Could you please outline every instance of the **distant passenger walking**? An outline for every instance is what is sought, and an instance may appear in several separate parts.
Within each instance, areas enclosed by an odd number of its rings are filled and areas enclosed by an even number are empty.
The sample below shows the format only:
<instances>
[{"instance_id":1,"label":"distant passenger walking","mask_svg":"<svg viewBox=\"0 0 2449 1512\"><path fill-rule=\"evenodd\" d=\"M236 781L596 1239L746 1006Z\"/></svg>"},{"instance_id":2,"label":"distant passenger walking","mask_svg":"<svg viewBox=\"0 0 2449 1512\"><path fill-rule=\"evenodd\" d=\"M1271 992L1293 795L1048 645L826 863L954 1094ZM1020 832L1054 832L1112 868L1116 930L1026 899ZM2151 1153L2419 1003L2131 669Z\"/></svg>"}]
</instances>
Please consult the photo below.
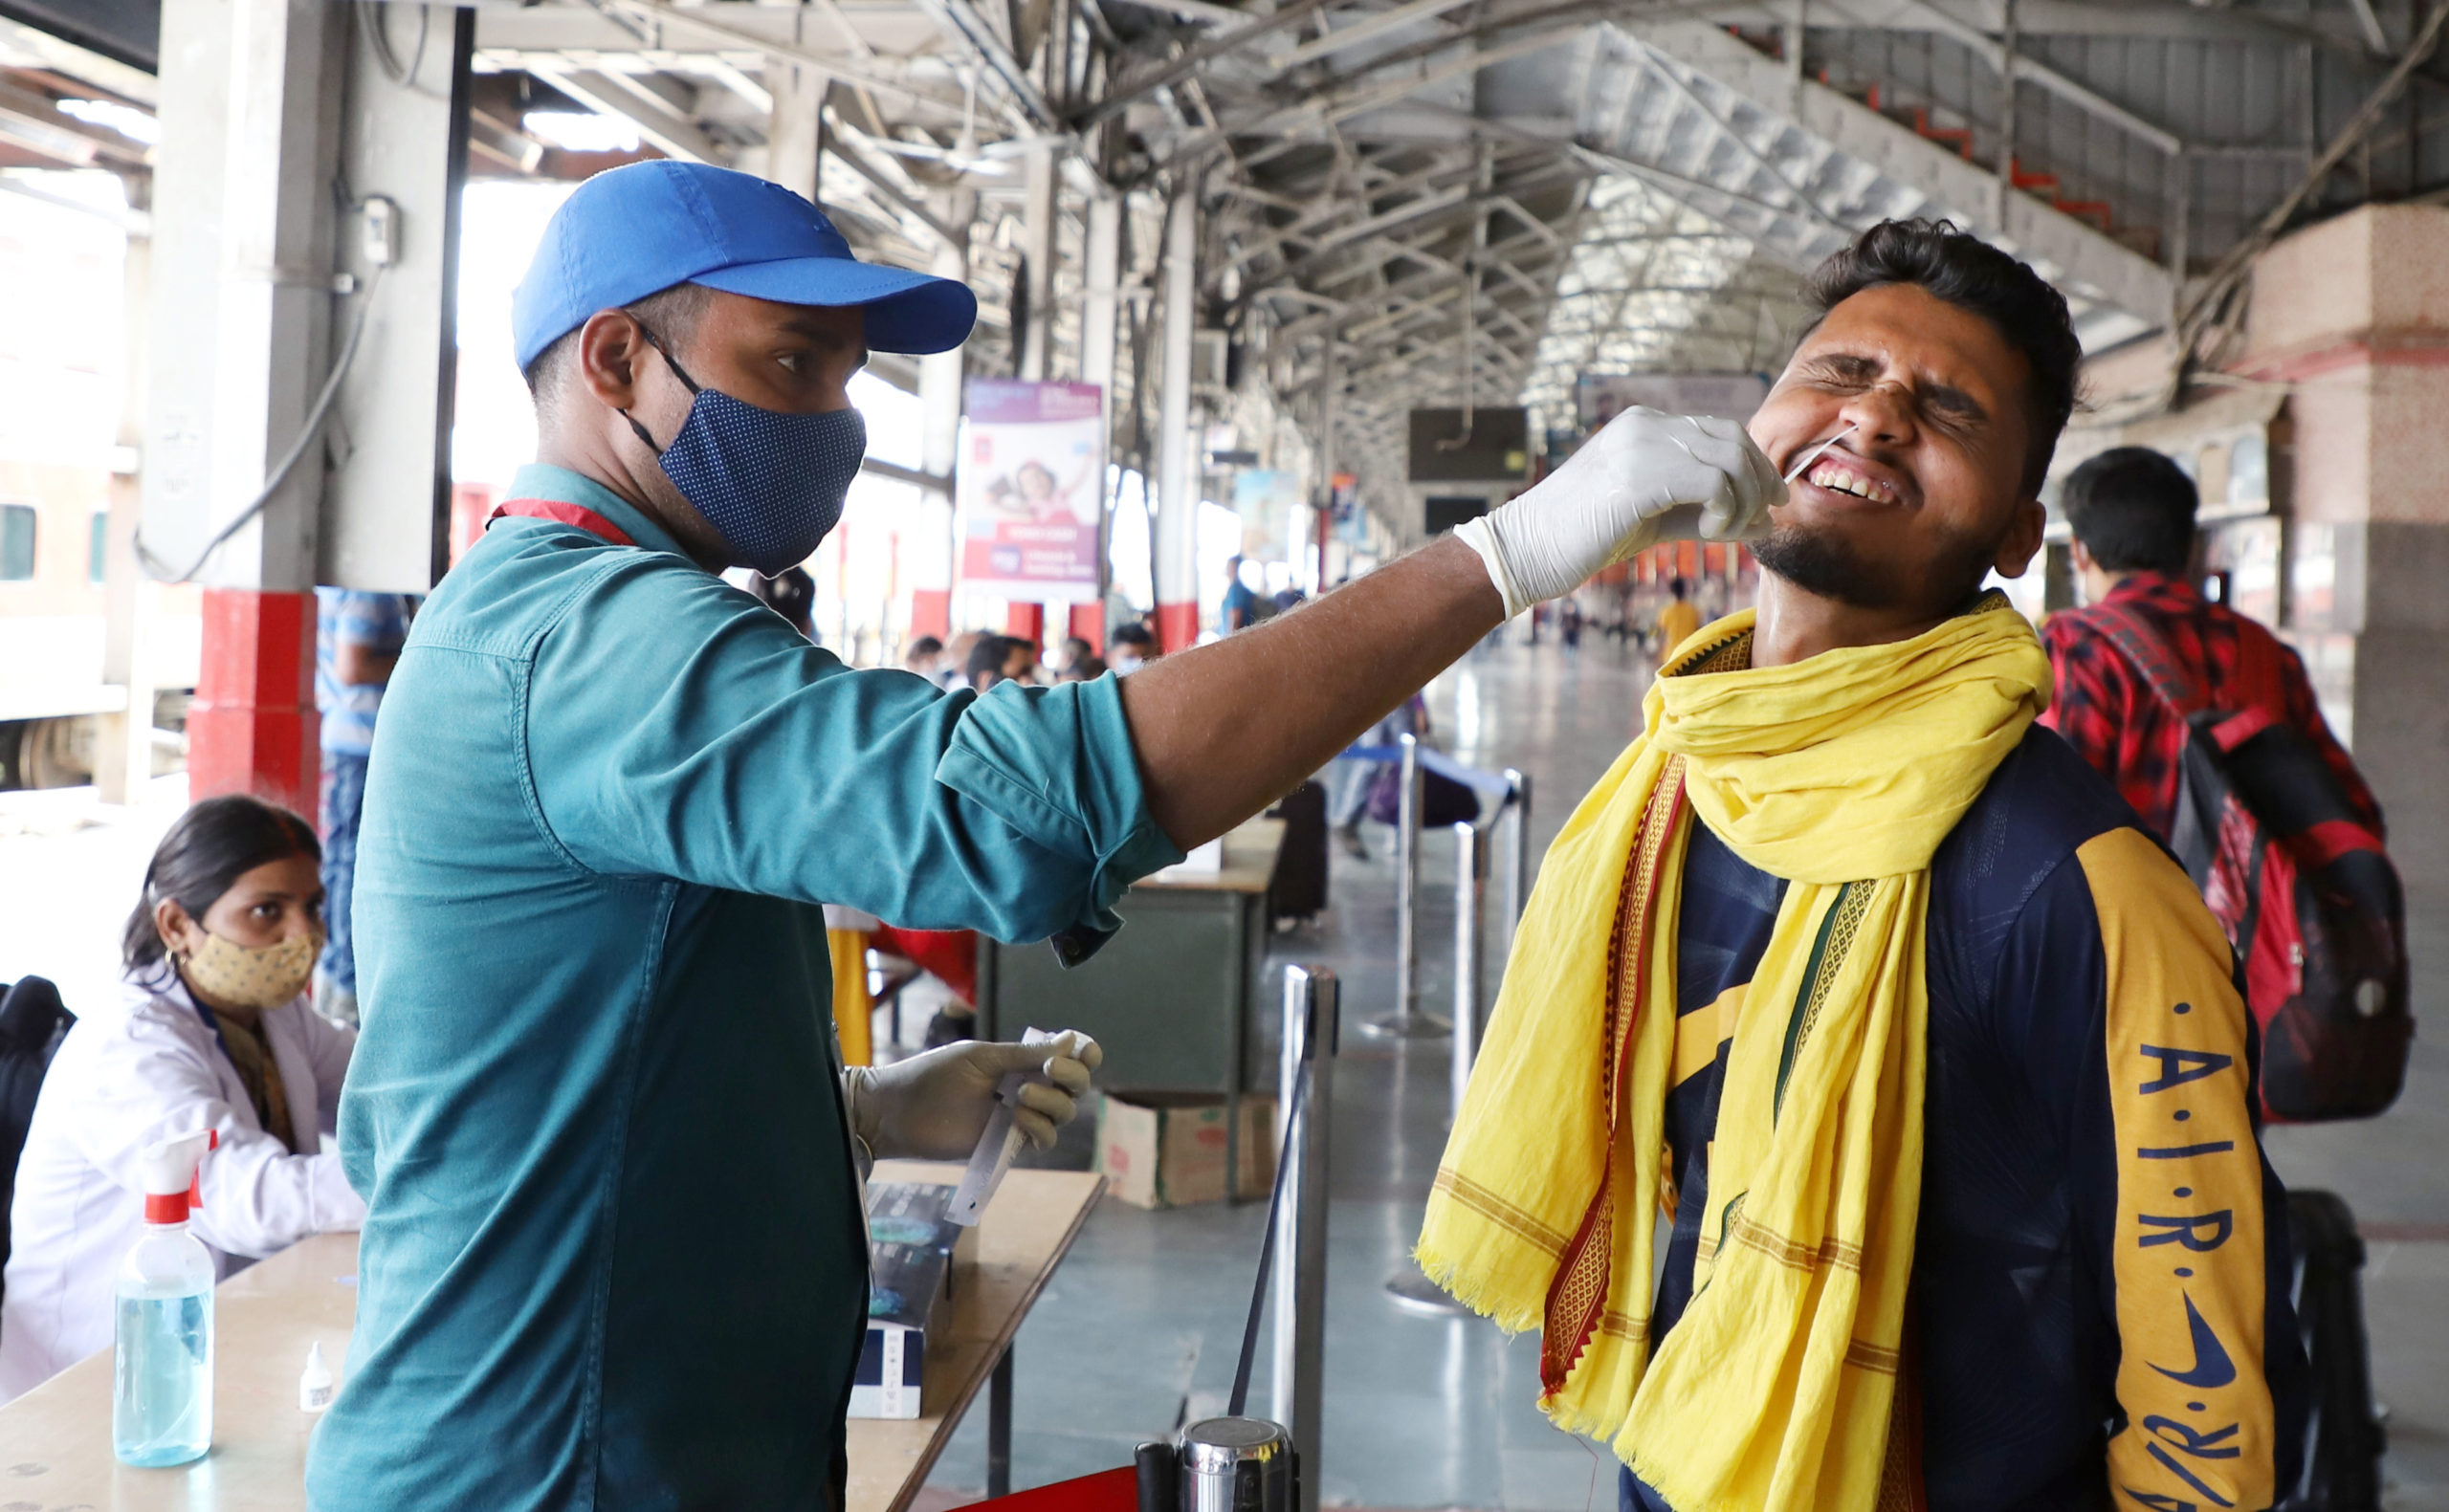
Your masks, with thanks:
<instances>
[{"instance_id":1,"label":"distant passenger walking","mask_svg":"<svg viewBox=\"0 0 2449 1512\"><path fill-rule=\"evenodd\" d=\"M2217 708L2262 709L2304 734L2337 778L2350 805L2376 834L2383 827L2379 808L2363 778L2324 719L2299 656L2261 625L2205 598L2186 577L2194 542L2198 496L2194 482L2168 457L2148 448L2127 447L2105 451L2073 471L2063 494L2074 537L2073 555L2089 607L2054 614L2042 632L2053 668L2056 697L2041 722L2055 729L2116 786L2152 831L2168 840L2174 830L2180 761L2188 729L2114 644L2103 624L2103 606L2115 605L2141 618Z\"/></svg>"},{"instance_id":2,"label":"distant passenger walking","mask_svg":"<svg viewBox=\"0 0 2449 1512\"><path fill-rule=\"evenodd\" d=\"M1226 571L1228 581L1220 612L1219 632L1228 635L1261 622L1269 616L1269 605L1256 591L1249 580L1258 573L1238 555L1228 560Z\"/></svg>"},{"instance_id":3,"label":"distant passenger walking","mask_svg":"<svg viewBox=\"0 0 2449 1512\"><path fill-rule=\"evenodd\" d=\"M314 1007L332 1020L353 1028L357 1023L356 975L350 918L352 885L366 773L379 706L406 639L417 601L414 596L318 587L316 693L320 718L321 771L320 800L322 840L321 877L326 895L327 941L316 971Z\"/></svg>"},{"instance_id":4,"label":"distant passenger walking","mask_svg":"<svg viewBox=\"0 0 2449 1512\"><path fill-rule=\"evenodd\" d=\"M1677 577L1669 583L1670 601L1659 613L1656 624L1659 644L1654 648L1656 661L1663 667L1673 651L1700 628L1702 621L1699 609L1689 601L1689 585L1684 578Z\"/></svg>"}]
</instances>

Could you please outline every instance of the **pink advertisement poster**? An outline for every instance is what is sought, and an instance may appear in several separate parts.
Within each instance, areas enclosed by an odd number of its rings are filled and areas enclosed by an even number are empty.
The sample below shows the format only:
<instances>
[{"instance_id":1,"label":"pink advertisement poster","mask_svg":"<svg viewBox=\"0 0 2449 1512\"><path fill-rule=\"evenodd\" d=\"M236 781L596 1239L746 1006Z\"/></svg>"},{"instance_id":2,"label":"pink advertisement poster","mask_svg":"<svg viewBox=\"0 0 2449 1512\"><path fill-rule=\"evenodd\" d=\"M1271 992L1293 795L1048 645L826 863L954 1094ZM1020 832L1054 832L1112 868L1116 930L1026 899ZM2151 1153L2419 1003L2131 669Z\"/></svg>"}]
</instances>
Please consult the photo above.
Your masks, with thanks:
<instances>
[{"instance_id":1,"label":"pink advertisement poster","mask_svg":"<svg viewBox=\"0 0 2449 1512\"><path fill-rule=\"evenodd\" d=\"M967 383L966 421L956 490L960 518L961 584L966 588L1028 602L1094 603L1100 592L1100 529L1104 492L1102 393L1097 384L974 379Z\"/></svg>"}]
</instances>

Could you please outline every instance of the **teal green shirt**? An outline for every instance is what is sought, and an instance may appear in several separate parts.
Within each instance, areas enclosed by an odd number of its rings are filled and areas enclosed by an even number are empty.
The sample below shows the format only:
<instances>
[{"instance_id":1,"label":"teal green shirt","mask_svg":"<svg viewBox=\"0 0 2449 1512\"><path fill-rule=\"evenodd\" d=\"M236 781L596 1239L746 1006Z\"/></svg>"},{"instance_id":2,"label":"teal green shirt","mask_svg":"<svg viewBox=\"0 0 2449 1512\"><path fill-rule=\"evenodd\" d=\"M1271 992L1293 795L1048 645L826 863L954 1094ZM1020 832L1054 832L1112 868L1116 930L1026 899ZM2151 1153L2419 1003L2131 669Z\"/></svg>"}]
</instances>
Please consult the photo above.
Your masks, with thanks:
<instances>
[{"instance_id":1,"label":"teal green shirt","mask_svg":"<svg viewBox=\"0 0 2449 1512\"><path fill-rule=\"evenodd\" d=\"M635 539L629 547L541 518L500 520L447 577L417 618L387 691L367 780L353 905L364 1025L339 1117L345 1170L369 1205L344 1391L315 1435L307 1485L315 1508L821 1508L838 1501L846 1403L867 1313L865 1231L838 1088L822 902L849 905L902 926L976 929L1006 941L1055 938L1081 955L1119 924L1110 908L1129 883L1180 856L1149 816L1114 681L953 694L903 670L850 670L751 598L691 563L668 535L606 490L566 470L527 468L512 493L584 504Z\"/></svg>"}]
</instances>

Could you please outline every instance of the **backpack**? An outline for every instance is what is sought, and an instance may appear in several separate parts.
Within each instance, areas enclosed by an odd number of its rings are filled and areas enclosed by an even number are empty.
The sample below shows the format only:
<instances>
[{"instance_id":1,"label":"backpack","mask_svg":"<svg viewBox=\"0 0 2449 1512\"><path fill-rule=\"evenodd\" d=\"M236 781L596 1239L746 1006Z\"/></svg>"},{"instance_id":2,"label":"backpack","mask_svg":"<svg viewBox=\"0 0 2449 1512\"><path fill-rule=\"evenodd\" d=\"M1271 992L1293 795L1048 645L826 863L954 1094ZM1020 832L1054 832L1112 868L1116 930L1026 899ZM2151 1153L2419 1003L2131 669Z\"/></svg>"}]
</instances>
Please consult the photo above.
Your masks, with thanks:
<instances>
[{"instance_id":1,"label":"backpack","mask_svg":"<svg viewBox=\"0 0 2449 1512\"><path fill-rule=\"evenodd\" d=\"M0 1267L4 1267L11 1250L10 1216L15 1174L48 1065L56 1052L62 1033L75 1017L66 1011L55 985L44 977L29 975L11 984L0 984Z\"/></svg>"},{"instance_id":2,"label":"backpack","mask_svg":"<svg viewBox=\"0 0 2449 1512\"><path fill-rule=\"evenodd\" d=\"M2262 1111L2274 1122L2307 1122L2371 1117L2390 1107L2403 1085L2413 1030L2401 886L2379 835L2360 819L2313 743L2285 720L2276 647L2262 638L2240 634L2237 710L2216 707L2150 623L2125 605L2108 603L2086 612L2189 730L2180 762L2172 845L2236 950L2244 998L2260 1029Z\"/></svg>"}]
</instances>

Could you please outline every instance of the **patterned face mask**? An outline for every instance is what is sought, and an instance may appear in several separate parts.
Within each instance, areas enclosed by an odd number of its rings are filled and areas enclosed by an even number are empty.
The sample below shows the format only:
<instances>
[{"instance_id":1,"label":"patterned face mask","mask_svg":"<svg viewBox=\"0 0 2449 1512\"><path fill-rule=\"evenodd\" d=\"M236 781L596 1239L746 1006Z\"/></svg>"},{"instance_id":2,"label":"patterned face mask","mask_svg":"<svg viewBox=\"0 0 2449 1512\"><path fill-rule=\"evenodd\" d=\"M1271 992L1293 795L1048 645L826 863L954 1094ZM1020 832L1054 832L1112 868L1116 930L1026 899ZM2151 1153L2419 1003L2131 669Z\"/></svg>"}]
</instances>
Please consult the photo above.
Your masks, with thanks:
<instances>
[{"instance_id":1,"label":"patterned face mask","mask_svg":"<svg viewBox=\"0 0 2449 1512\"><path fill-rule=\"evenodd\" d=\"M645 334L695 397L687 419L669 446L658 446L639 421L622 412L642 442L656 452L667 477L748 565L769 577L804 561L840 518L848 488L859 471L867 444L863 416L854 407L810 415L768 410L698 384L651 333Z\"/></svg>"},{"instance_id":2,"label":"patterned face mask","mask_svg":"<svg viewBox=\"0 0 2449 1512\"><path fill-rule=\"evenodd\" d=\"M319 929L268 947L250 948L205 930L202 945L179 958L179 970L191 988L212 999L242 1007L268 1009L289 1002L305 988L323 945L323 933Z\"/></svg>"}]
</instances>

